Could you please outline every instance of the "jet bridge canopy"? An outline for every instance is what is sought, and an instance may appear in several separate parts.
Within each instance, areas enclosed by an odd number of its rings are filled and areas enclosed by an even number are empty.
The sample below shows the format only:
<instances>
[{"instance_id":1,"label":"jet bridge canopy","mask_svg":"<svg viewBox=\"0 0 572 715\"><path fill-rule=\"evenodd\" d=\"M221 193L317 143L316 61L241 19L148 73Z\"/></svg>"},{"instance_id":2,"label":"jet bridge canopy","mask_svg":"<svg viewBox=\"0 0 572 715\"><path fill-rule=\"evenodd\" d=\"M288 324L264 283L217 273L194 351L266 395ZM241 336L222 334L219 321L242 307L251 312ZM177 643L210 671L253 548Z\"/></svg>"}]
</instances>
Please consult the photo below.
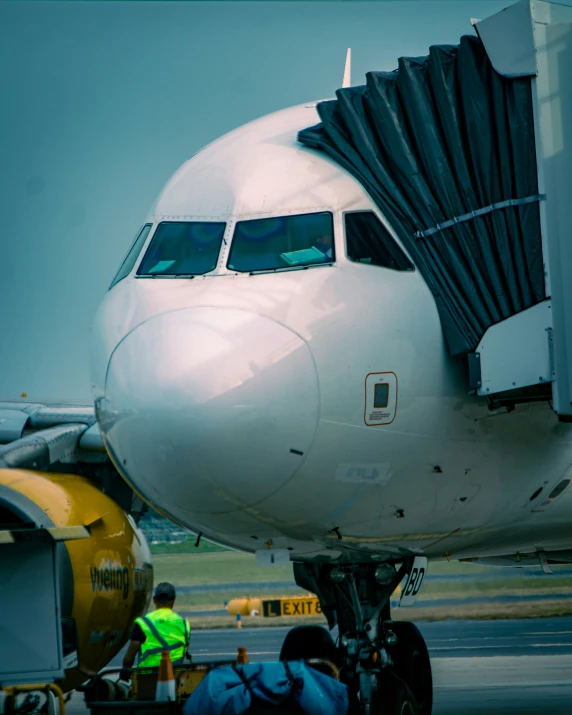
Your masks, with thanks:
<instances>
[{"instance_id":1,"label":"jet bridge canopy","mask_svg":"<svg viewBox=\"0 0 572 715\"><path fill-rule=\"evenodd\" d=\"M565 418L572 417L572 282L564 279L572 273L572 213L568 209L572 177L572 7L536 0L525 0L475 25L478 36L463 37L458 46L434 46L427 57L400 59L396 72L368 72L365 85L337 90L336 100L317 104L321 124L299 132L299 142L329 154L359 180L396 230L434 295L450 354L470 356L472 387L480 395L500 394L514 401L552 397L555 411Z\"/></svg>"}]
</instances>

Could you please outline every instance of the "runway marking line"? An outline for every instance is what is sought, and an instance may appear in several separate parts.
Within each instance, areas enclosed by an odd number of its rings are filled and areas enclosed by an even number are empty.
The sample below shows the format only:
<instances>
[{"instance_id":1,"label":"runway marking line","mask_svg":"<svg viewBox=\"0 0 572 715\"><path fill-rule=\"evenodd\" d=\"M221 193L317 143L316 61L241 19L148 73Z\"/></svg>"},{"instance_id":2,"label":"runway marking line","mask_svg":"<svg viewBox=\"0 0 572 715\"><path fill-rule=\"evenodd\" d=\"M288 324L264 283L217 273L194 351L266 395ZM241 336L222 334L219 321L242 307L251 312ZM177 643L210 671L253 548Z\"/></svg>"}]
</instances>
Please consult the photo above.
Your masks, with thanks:
<instances>
[{"instance_id":1,"label":"runway marking line","mask_svg":"<svg viewBox=\"0 0 572 715\"><path fill-rule=\"evenodd\" d=\"M498 641L503 640L516 640L520 641L532 636L545 635L550 636L571 635L572 631L564 631L566 632L533 633L514 635L485 636L481 637L477 636L472 636L464 638L425 638L426 644L444 642L454 642L462 640L469 640L471 639L477 642L492 640Z\"/></svg>"},{"instance_id":2,"label":"runway marking line","mask_svg":"<svg viewBox=\"0 0 572 715\"><path fill-rule=\"evenodd\" d=\"M428 647L429 651L466 650L499 649L505 649L524 648L528 647L533 648L547 648L568 647L572 646L572 643L559 643L537 644L532 643L523 645L515 644L508 644L486 645L479 644L467 646L452 646L448 647L446 646Z\"/></svg>"},{"instance_id":3,"label":"runway marking line","mask_svg":"<svg viewBox=\"0 0 572 715\"><path fill-rule=\"evenodd\" d=\"M249 656L253 655L278 655L278 651L262 651L258 652L249 650L248 653ZM208 656L236 656L236 651L232 651L230 652L210 652ZM197 652L205 652L204 648L202 651L194 651Z\"/></svg>"},{"instance_id":4,"label":"runway marking line","mask_svg":"<svg viewBox=\"0 0 572 715\"><path fill-rule=\"evenodd\" d=\"M484 684L477 687L473 686L468 686L464 684L433 684L434 690L441 690L456 689L468 692L474 691L479 692L483 690L500 688L513 689L518 686L519 689L535 689L541 687L568 687L572 688L570 681L544 681L530 682L527 683L515 682Z\"/></svg>"}]
</instances>

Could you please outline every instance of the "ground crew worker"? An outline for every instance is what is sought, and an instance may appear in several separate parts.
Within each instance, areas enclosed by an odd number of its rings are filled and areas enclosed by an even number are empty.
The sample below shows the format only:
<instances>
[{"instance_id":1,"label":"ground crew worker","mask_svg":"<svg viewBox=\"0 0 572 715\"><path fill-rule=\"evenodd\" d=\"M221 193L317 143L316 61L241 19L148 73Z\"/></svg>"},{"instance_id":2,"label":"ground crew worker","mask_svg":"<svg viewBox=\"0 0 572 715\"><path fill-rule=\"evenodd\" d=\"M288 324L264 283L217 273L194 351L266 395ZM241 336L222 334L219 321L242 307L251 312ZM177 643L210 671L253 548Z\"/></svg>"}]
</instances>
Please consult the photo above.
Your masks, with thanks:
<instances>
[{"instance_id":1,"label":"ground crew worker","mask_svg":"<svg viewBox=\"0 0 572 715\"><path fill-rule=\"evenodd\" d=\"M176 614L173 610L176 594L174 585L164 582L157 585L153 598L156 610L142 617L136 619L131 633L129 646L123 660L122 669L119 679L127 681L131 679L131 673L128 669L132 667L136 657L139 652L138 668L158 667L161 659L162 650L168 650L173 664L182 664L186 656L191 659L188 649L190 640L190 626L187 620Z\"/></svg>"}]
</instances>

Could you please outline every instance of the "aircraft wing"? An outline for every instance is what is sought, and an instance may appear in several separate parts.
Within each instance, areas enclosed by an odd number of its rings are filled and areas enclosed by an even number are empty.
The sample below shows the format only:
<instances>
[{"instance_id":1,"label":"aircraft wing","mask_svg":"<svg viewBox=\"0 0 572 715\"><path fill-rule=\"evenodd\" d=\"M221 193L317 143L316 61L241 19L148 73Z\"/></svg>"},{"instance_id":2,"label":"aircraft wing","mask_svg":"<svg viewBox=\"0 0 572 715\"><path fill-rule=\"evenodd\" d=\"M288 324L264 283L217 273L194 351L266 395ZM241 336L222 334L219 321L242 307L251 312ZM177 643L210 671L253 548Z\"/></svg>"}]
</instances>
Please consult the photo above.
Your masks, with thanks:
<instances>
[{"instance_id":1,"label":"aircraft wing","mask_svg":"<svg viewBox=\"0 0 572 715\"><path fill-rule=\"evenodd\" d=\"M112 463L105 448L96 418L93 404L55 403L51 404L31 403L20 401L0 401L0 469L20 469L50 472L71 473L86 477L95 482L137 521L148 508L123 480Z\"/></svg>"},{"instance_id":2,"label":"aircraft wing","mask_svg":"<svg viewBox=\"0 0 572 715\"><path fill-rule=\"evenodd\" d=\"M63 404L51 405L17 402L0 402L0 467L46 469L55 463L62 462L70 464L86 460L91 461L86 453L94 453L107 457L97 422L93 405L69 405Z\"/></svg>"}]
</instances>

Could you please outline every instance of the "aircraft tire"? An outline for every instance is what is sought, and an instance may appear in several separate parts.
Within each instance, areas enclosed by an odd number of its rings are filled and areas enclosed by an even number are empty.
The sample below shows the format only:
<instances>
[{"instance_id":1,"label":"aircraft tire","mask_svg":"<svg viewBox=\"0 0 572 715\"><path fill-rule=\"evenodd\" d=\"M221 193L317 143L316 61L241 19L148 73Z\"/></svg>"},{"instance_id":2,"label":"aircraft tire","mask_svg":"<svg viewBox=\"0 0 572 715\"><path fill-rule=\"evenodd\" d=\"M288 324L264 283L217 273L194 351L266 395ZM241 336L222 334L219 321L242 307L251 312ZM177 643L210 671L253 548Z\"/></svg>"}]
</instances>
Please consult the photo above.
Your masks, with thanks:
<instances>
[{"instance_id":1,"label":"aircraft tire","mask_svg":"<svg viewBox=\"0 0 572 715\"><path fill-rule=\"evenodd\" d=\"M371 715L420 715L420 712L415 703L414 697L405 683L398 677L394 674L387 674L382 677L379 689L372 704Z\"/></svg>"},{"instance_id":2,"label":"aircraft tire","mask_svg":"<svg viewBox=\"0 0 572 715\"><path fill-rule=\"evenodd\" d=\"M298 626L291 629L287 634L283 642L279 658L279 660L298 660L321 659L332 661L335 665L338 659L337 650L334 642L329 632L321 626L317 625L309 625L307 626Z\"/></svg>"},{"instance_id":3,"label":"aircraft tire","mask_svg":"<svg viewBox=\"0 0 572 715\"><path fill-rule=\"evenodd\" d=\"M419 630L412 622L387 622L388 629L394 632L397 637L397 643L388 649L394 664L393 669L397 676L405 682L413 694L419 715L432 715L433 696L432 675L429 654L424 640Z\"/></svg>"}]
</instances>

